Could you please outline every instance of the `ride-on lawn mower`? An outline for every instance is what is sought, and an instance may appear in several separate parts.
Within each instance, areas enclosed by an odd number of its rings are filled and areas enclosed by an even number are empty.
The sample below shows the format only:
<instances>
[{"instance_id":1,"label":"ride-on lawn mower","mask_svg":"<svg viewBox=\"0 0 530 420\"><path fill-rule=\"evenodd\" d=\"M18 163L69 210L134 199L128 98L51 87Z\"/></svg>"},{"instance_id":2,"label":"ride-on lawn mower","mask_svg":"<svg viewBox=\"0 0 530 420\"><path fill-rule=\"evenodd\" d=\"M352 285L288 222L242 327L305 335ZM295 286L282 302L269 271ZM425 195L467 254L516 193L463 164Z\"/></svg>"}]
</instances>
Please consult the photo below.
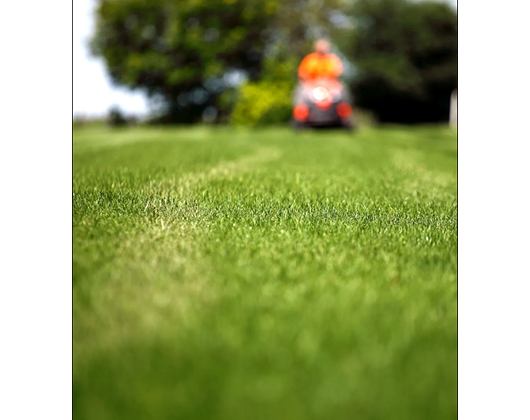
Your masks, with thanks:
<instances>
[{"instance_id":1,"label":"ride-on lawn mower","mask_svg":"<svg viewBox=\"0 0 530 420\"><path fill-rule=\"evenodd\" d=\"M294 103L292 115L294 128L319 127L342 127L348 129L353 129L354 125L353 114L350 97L343 83L339 80L327 79L319 79L312 81L301 81L297 87L294 96Z\"/></svg>"}]
</instances>

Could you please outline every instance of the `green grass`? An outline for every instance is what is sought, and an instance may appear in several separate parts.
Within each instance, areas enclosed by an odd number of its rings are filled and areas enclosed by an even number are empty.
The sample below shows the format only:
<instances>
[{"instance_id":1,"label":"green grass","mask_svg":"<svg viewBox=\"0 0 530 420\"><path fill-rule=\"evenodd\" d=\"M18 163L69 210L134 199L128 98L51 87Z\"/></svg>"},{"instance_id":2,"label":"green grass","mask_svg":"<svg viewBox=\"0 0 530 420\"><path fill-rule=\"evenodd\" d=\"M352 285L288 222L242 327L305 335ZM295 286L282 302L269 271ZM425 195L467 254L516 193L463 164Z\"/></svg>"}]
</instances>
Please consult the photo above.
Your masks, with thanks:
<instances>
[{"instance_id":1,"label":"green grass","mask_svg":"<svg viewBox=\"0 0 530 420\"><path fill-rule=\"evenodd\" d=\"M79 420L132 419L223 419L232 420L363 419L456 419L456 242L456 137L450 129L435 127L366 129L354 134L338 132L312 132L295 134L284 128L253 130L222 128L139 128L112 130L102 127L87 127L74 131L74 418Z\"/></svg>"}]
</instances>

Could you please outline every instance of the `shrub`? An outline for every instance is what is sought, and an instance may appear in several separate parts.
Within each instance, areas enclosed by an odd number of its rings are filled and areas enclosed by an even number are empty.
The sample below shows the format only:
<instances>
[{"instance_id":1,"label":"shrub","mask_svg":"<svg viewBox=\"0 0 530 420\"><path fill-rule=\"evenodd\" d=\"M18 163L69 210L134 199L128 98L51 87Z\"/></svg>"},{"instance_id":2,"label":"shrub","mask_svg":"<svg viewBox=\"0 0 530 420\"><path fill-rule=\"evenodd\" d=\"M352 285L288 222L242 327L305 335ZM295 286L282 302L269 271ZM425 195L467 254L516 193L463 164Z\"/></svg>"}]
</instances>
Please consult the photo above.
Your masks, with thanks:
<instances>
[{"instance_id":1,"label":"shrub","mask_svg":"<svg viewBox=\"0 0 530 420\"><path fill-rule=\"evenodd\" d=\"M113 106L109 111L109 113L107 119L107 123L112 127L121 127L127 125L129 122L128 118L126 117L119 107L115 106Z\"/></svg>"},{"instance_id":2,"label":"shrub","mask_svg":"<svg viewBox=\"0 0 530 420\"><path fill-rule=\"evenodd\" d=\"M256 83L247 83L241 86L237 100L231 116L231 122L236 125L242 125L257 126L261 125L285 123L289 121L291 113L293 87L291 83L285 82L281 82L261 81Z\"/></svg>"}]
</instances>

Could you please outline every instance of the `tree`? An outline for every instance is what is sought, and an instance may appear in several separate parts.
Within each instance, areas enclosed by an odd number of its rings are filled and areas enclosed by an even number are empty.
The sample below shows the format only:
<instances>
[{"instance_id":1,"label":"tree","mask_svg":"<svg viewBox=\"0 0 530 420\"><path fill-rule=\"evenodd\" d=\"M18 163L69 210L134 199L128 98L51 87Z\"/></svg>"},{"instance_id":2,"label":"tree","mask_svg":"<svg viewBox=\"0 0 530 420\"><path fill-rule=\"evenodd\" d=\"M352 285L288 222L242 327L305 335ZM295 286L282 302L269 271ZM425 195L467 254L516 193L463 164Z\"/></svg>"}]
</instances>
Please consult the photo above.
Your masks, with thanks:
<instances>
[{"instance_id":1,"label":"tree","mask_svg":"<svg viewBox=\"0 0 530 420\"><path fill-rule=\"evenodd\" d=\"M232 87L236 78L243 75L251 80L257 79L260 75L272 19L276 16L279 0L100 0L96 15L96 32L92 40L92 49L95 54L102 57L114 82L132 88L142 89L151 97L161 101L167 120L189 122L199 119L204 110L213 105L217 106L220 93Z\"/></svg>"},{"instance_id":2,"label":"tree","mask_svg":"<svg viewBox=\"0 0 530 420\"><path fill-rule=\"evenodd\" d=\"M124 114L121 109L117 106L113 106L109 111L107 119L108 124L112 127L121 127L127 125L128 121L127 117Z\"/></svg>"},{"instance_id":3,"label":"tree","mask_svg":"<svg viewBox=\"0 0 530 420\"><path fill-rule=\"evenodd\" d=\"M404 0L358 0L353 7L352 13L354 25L354 33L350 35L350 47L346 46L347 52L356 66L358 72L353 87L358 105L374 112L381 121L410 123L447 120L449 113L450 94L457 86L457 21L455 11L445 4L432 2L412 2Z\"/></svg>"},{"instance_id":4,"label":"tree","mask_svg":"<svg viewBox=\"0 0 530 420\"><path fill-rule=\"evenodd\" d=\"M299 59L310 51L315 40L320 37L334 38L351 25L350 18L344 14L352 0L287 0L280 3L277 15L273 22L274 27L273 32L274 36L271 45L275 52L280 50L280 55L287 55Z\"/></svg>"}]
</instances>

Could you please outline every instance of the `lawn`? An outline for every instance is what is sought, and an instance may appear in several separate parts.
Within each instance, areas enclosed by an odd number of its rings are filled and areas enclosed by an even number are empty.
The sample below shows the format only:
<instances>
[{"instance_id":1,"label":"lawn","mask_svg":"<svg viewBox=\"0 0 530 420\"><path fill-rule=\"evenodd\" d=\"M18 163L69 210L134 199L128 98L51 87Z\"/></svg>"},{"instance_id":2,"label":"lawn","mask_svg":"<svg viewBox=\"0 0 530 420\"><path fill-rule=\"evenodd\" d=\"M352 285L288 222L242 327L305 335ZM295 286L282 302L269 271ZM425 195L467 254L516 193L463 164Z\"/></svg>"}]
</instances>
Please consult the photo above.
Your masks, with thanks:
<instances>
[{"instance_id":1,"label":"lawn","mask_svg":"<svg viewBox=\"0 0 530 420\"><path fill-rule=\"evenodd\" d=\"M415 420L456 419L457 341L456 263L457 259L456 135L444 126L367 128L353 134L342 132L293 132L284 127L258 130L226 128L142 128L111 129L97 125L74 129L74 271L73 288L74 418L78 420L194 419L253 420L369 419Z\"/></svg>"}]
</instances>

